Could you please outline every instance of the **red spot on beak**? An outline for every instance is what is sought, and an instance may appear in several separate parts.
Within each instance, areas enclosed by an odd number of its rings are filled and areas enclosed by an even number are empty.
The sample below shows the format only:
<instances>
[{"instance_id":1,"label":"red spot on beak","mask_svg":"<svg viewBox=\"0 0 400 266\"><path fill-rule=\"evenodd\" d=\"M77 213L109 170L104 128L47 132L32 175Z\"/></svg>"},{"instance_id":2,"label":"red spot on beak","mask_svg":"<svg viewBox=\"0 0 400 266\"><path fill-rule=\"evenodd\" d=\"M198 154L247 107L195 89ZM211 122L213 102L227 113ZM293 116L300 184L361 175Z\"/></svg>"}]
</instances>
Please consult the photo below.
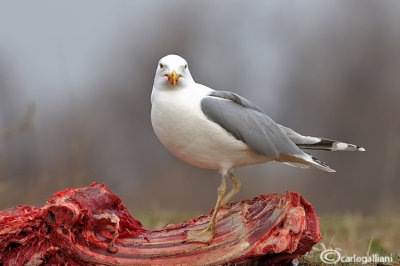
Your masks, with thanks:
<instances>
[{"instance_id":1,"label":"red spot on beak","mask_svg":"<svg viewBox=\"0 0 400 266\"><path fill-rule=\"evenodd\" d=\"M165 74L164 76L168 77L168 81L175 87L178 82L180 77L182 77L182 75L178 75L174 69L171 74Z\"/></svg>"}]
</instances>

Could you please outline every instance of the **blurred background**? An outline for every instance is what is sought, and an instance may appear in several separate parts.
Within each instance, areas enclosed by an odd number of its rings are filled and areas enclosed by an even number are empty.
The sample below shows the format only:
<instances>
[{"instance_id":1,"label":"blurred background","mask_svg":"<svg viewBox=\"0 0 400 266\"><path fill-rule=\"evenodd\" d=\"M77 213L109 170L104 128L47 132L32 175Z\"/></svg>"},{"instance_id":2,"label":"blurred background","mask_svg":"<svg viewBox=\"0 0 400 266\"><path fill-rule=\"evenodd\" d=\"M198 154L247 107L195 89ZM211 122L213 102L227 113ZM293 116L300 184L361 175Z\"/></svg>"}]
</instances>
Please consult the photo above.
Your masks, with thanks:
<instances>
[{"instance_id":1,"label":"blurred background","mask_svg":"<svg viewBox=\"0 0 400 266\"><path fill-rule=\"evenodd\" d=\"M316 156L338 171L333 174L313 169L300 169L274 163L241 168L236 171L244 186L234 200L250 198L262 193L283 193L287 190L297 191L313 204L319 214L337 214L356 213L363 215L399 214L400 186L400 33L400 1L149 1L91 1L2 1L0 12L0 210L17 204L42 205L55 192L70 187L87 186L93 181L104 183L120 196L133 214L150 208L167 209L199 213L206 212L214 206L220 179L217 171L198 169L182 162L167 151L153 133L150 118L150 97L158 59L170 53L186 57L195 81L216 89L233 91L255 102L274 120L303 134L334 138L363 146L368 150L364 153L312 152Z\"/></svg>"}]
</instances>

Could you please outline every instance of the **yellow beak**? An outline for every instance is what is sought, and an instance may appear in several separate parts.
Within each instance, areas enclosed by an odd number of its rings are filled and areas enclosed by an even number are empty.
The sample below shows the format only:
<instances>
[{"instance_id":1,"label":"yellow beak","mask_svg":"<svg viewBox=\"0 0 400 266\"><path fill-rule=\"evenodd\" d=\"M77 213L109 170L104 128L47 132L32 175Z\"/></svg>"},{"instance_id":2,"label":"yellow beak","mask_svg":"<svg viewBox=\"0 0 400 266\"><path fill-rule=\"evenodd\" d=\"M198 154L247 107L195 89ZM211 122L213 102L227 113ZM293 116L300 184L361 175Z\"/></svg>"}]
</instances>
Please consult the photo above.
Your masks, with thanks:
<instances>
[{"instance_id":1,"label":"yellow beak","mask_svg":"<svg viewBox=\"0 0 400 266\"><path fill-rule=\"evenodd\" d=\"M165 74L164 76L168 77L168 81L175 87L177 83L178 82L180 77L182 77L182 75L178 75L174 69L171 74Z\"/></svg>"}]
</instances>

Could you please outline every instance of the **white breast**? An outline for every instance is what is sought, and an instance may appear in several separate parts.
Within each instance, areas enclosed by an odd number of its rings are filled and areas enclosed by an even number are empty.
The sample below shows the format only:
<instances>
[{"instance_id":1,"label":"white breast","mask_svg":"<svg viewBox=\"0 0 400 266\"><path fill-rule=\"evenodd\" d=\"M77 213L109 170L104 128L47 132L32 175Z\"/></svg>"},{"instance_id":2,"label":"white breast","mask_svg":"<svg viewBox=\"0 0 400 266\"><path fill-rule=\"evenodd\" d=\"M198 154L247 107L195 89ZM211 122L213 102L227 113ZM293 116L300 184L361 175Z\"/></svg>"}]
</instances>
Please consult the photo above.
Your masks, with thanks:
<instances>
[{"instance_id":1,"label":"white breast","mask_svg":"<svg viewBox=\"0 0 400 266\"><path fill-rule=\"evenodd\" d=\"M201 99L213 90L198 83L187 88L172 90L158 90L153 88L152 97L152 105L151 118L153 127L157 136L170 152L179 158L193 165L204 168L217 169L221 171L226 170L240 166L265 162L270 160L264 156L255 153L244 143L238 140L217 124L211 121L205 116L201 110Z\"/></svg>"}]
</instances>

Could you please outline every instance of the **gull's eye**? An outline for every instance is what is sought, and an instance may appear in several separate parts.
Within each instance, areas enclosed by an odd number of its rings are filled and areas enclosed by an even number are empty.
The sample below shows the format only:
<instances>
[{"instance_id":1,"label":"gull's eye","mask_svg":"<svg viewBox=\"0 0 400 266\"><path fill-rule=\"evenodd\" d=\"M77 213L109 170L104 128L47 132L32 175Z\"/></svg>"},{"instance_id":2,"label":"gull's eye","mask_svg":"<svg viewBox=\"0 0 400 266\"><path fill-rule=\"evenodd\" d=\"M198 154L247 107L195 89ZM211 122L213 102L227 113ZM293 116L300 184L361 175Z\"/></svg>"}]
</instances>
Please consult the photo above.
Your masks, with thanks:
<instances>
[{"instance_id":1,"label":"gull's eye","mask_svg":"<svg viewBox=\"0 0 400 266\"><path fill-rule=\"evenodd\" d=\"M165 68L163 67L165 66L161 63L159 63L160 70L161 69Z\"/></svg>"},{"instance_id":2,"label":"gull's eye","mask_svg":"<svg viewBox=\"0 0 400 266\"><path fill-rule=\"evenodd\" d=\"M185 64L184 69L186 70L188 66L189 65Z\"/></svg>"}]
</instances>

